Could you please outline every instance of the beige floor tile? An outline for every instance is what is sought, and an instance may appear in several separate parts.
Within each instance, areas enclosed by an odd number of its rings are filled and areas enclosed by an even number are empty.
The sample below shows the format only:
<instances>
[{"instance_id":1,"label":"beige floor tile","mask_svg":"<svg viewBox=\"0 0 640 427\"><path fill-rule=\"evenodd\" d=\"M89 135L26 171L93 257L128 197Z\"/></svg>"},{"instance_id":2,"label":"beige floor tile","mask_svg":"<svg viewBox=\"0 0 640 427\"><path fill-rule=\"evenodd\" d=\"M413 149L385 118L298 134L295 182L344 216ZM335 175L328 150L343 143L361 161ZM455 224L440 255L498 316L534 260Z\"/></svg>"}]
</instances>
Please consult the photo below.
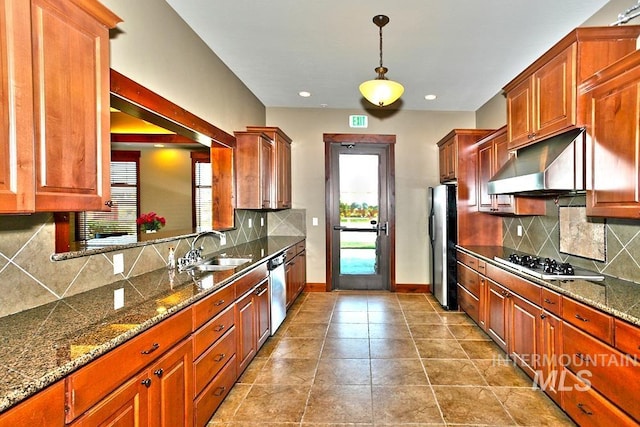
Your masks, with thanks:
<instances>
[{"instance_id":1,"label":"beige floor tile","mask_svg":"<svg viewBox=\"0 0 640 427\"><path fill-rule=\"evenodd\" d=\"M319 384L312 387L307 406L303 420L304 422L327 423L372 423L372 410L371 385L337 385Z\"/></svg>"},{"instance_id":2,"label":"beige floor tile","mask_svg":"<svg viewBox=\"0 0 640 427\"><path fill-rule=\"evenodd\" d=\"M409 329L406 324L396 323L387 324L383 323L369 323L368 327L369 331L369 338L385 338L408 339L412 339Z\"/></svg>"},{"instance_id":3,"label":"beige floor tile","mask_svg":"<svg viewBox=\"0 0 640 427\"><path fill-rule=\"evenodd\" d=\"M367 305L367 311L377 311L396 310L400 310L400 305L398 301L384 298L385 299L369 299Z\"/></svg>"},{"instance_id":4,"label":"beige floor tile","mask_svg":"<svg viewBox=\"0 0 640 427\"><path fill-rule=\"evenodd\" d=\"M258 373L253 384L280 384L303 385L311 385L315 376L318 359L306 359L272 358L266 362Z\"/></svg>"},{"instance_id":5,"label":"beige floor tile","mask_svg":"<svg viewBox=\"0 0 640 427\"><path fill-rule=\"evenodd\" d=\"M368 313L368 323L385 324L399 324L406 325L406 321L403 312L399 309L397 310L390 310L382 312L376 311L372 311Z\"/></svg>"},{"instance_id":6,"label":"beige floor tile","mask_svg":"<svg viewBox=\"0 0 640 427\"><path fill-rule=\"evenodd\" d=\"M428 380L421 362L419 359L371 359L372 384L377 385L428 385Z\"/></svg>"},{"instance_id":7,"label":"beige floor tile","mask_svg":"<svg viewBox=\"0 0 640 427\"><path fill-rule=\"evenodd\" d=\"M265 357L265 358L270 356L277 346L281 338L279 337L270 337L264 344L260 349L257 354L257 357Z\"/></svg>"},{"instance_id":8,"label":"beige floor tile","mask_svg":"<svg viewBox=\"0 0 640 427\"><path fill-rule=\"evenodd\" d=\"M313 310L300 310L292 319L293 322L298 323L328 323L331 319L332 312L328 310L327 311Z\"/></svg>"},{"instance_id":9,"label":"beige floor tile","mask_svg":"<svg viewBox=\"0 0 640 427\"><path fill-rule=\"evenodd\" d=\"M492 340L480 327L474 325L458 324L449 324L447 326L450 331L456 339L463 340Z\"/></svg>"},{"instance_id":10,"label":"beige floor tile","mask_svg":"<svg viewBox=\"0 0 640 427\"><path fill-rule=\"evenodd\" d=\"M457 324L476 325L475 323L466 313L446 311L447 312L442 312L438 313L441 317L443 323L448 324Z\"/></svg>"},{"instance_id":11,"label":"beige floor tile","mask_svg":"<svg viewBox=\"0 0 640 427\"><path fill-rule=\"evenodd\" d=\"M218 424L232 421L234 416L240 405L244 400L251 389L251 385L245 384L235 384L221 404L209 422Z\"/></svg>"},{"instance_id":12,"label":"beige floor tile","mask_svg":"<svg viewBox=\"0 0 640 427\"><path fill-rule=\"evenodd\" d=\"M336 311L367 311L367 300L366 296L361 297L349 296L340 296L336 301L334 309Z\"/></svg>"},{"instance_id":13,"label":"beige floor tile","mask_svg":"<svg viewBox=\"0 0 640 427\"><path fill-rule=\"evenodd\" d=\"M243 372L238 380L239 383L248 384L252 384L255 380L258 374L268 360L268 357L256 356L249 365Z\"/></svg>"},{"instance_id":14,"label":"beige floor tile","mask_svg":"<svg viewBox=\"0 0 640 427\"><path fill-rule=\"evenodd\" d=\"M334 359L341 358L370 358L369 347L369 339L351 338L327 338L325 341L321 357L324 358Z\"/></svg>"},{"instance_id":15,"label":"beige floor tile","mask_svg":"<svg viewBox=\"0 0 640 427\"><path fill-rule=\"evenodd\" d=\"M373 359L383 359L400 358L404 359L411 358L419 358L413 339L397 339L393 338L371 339L370 340L370 357Z\"/></svg>"},{"instance_id":16,"label":"beige floor tile","mask_svg":"<svg viewBox=\"0 0 640 427\"><path fill-rule=\"evenodd\" d=\"M431 311L418 310L416 311L403 311L407 322L410 326L414 324L442 324L443 322L442 318L438 313Z\"/></svg>"},{"instance_id":17,"label":"beige floor tile","mask_svg":"<svg viewBox=\"0 0 640 427\"><path fill-rule=\"evenodd\" d=\"M442 411L445 422L449 423L491 425L515 425L514 421L507 413L490 388L485 387L433 386L439 406Z\"/></svg>"},{"instance_id":18,"label":"beige floor tile","mask_svg":"<svg viewBox=\"0 0 640 427\"><path fill-rule=\"evenodd\" d=\"M410 300L400 300L399 303L401 308L405 311L421 311L434 312L433 308L430 302L425 298Z\"/></svg>"},{"instance_id":19,"label":"beige floor tile","mask_svg":"<svg viewBox=\"0 0 640 427\"><path fill-rule=\"evenodd\" d=\"M335 303L335 299L325 299L321 300L308 300L303 303L300 307L301 310L308 311L330 311L334 309Z\"/></svg>"},{"instance_id":20,"label":"beige floor tile","mask_svg":"<svg viewBox=\"0 0 640 427\"><path fill-rule=\"evenodd\" d=\"M454 335L452 334L447 326L442 324L412 324L409 326L412 335L414 339L453 339Z\"/></svg>"},{"instance_id":21,"label":"beige floor tile","mask_svg":"<svg viewBox=\"0 0 640 427\"><path fill-rule=\"evenodd\" d=\"M555 403L540 390L534 390L530 388L521 388L491 387L494 393L512 417L519 425L559 427L562 426L574 426L575 424L559 409Z\"/></svg>"},{"instance_id":22,"label":"beige floor tile","mask_svg":"<svg viewBox=\"0 0 640 427\"><path fill-rule=\"evenodd\" d=\"M423 363L428 375L429 380L432 385L478 385L483 386L488 385L480 374L471 360L465 359L423 359Z\"/></svg>"},{"instance_id":23,"label":"beige floor tile","mask_svg":"<svg viewBox=\"0 0 640 427\"><path fill-rule=\"evenodd\" d=\"M497 359L495 360L472 360L483 377L484 377L489 386L523 387L532 387L532 380L518 367L513 364L513 362L508 362L503 359Z\"/></svg>"},{"instance_id":24,"label":"beige floor tile","mask_svg":"<svg viewBox=\"0 0 640 427\"><path fill-rule=\"evenodd\" d=\"M416 347L421 358L451 358L460 359L469 358L460 345L457 340L432 339L415 339Z\"/></svg>"},{"instance_id":25,"label":"beige floor tile","mask_svg":"<svg viewBox=\"0 0 640 427\"><path fill-rule=\"evenodd\" d=\"M318 366L314 384L371 385L371 371L369 359L320 359Z\"/></svg>"},{"instance_id":26,"label":"beige floor tile","mask_svg":"<svg viewBox=\"0 0 640 427\"><path fill-rule=\"evenodd\" d=\"M405 425L410 422L413 427L418 423L444 423L430 386L403 386L373 386L373 395L374 421L376 426L383 425Z\"/></svg>"},{"instance_id":27,"label":"beige floor tile","mask_svg":"<svg viewBox=\"0 0 640 427\"><path fill-rule=\"evenodd\" d=\"M357 323L366 324L368 321L368 314L366 308L362 311L339 311L335 310L331 319L331 323Z\"/></svg>"},{"instance_id":28,"label":"beige floor tile","mask_svg":"<svg viewBox=\"0 0 640 427\"><path fill-rule=\"evenodd\" d=\"M324 338L326 335L329 323L294 323L288 327L282 337L307 338Z\"/></svg>"},{"instance_id":29,"label":"beige floor tile","mask_svg":"<svg viewBox=\"0 0 640 427\"><path fill-rule=\"evenodd\" d=\"M271 358L303 358L308 359L319 358L323 343L323 339L309 338L282 338L271 354Z\"/></svg>"},{"instance_id":30,"label":"beige floor tile","mask_svg":"<svg viewBox=\"0 0 640 427\"><path fill-rule=\"evenodd\" d=\"M276 385L253 385L251 389L233 417L233 421L252 422L259 420L263 422L300 422L305 409L306 402L309 394L310 386Z\"/></svg>"},{"instance_id":31,"label":"beige floor tile","mask_svg":"<svg viewBox=\"0 0 640 427\"><path fill-rule=\"evenodd\" d=\"M327 337L334 338L369 338L369 331L367 323L338 323L332 322L329 327L327 333Z\"/></svg>"},{"instance_id":32,"label":"beige floor tile","mask_svg":"<svg viewBox=\"0 0 640 427\"><path fill-rule=\"evenodd\" d=\"M494 360L506 357L504 351L493 342L491 341L469 340L462 340L458 342L471 359L490 359Z\"/></svg>"}]
</instances>

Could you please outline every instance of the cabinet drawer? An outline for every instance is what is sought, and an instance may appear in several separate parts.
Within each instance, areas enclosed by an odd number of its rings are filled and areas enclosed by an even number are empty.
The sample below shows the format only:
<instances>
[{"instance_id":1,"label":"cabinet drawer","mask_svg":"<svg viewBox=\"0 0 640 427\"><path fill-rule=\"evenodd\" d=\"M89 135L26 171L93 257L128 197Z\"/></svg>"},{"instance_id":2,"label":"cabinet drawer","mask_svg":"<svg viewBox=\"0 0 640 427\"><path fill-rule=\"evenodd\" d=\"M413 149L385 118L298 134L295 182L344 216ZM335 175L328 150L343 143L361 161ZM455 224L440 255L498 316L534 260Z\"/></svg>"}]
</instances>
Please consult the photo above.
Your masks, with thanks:
<instances>
[{"instance_id":1,"label":"cabinet drawer","mask_svg":"<svg viewBox=\"0 0 640 427\"><path fill-rule=\"evenodd\" d=\"M458 262L457 265L457 280L459 284L465 288L475 296L479 298L479 277L477 272L471 269L465 265Z\"/></svg>"},{"instance_id":2,"label":"cabinet drawer","mask_svg":"<svg viewBox=\"0 0 640 427\"><path fill-rule=\"evenodd\" d=\"M297 255L298 251L296 246L295 245L290 247L285 251L285 258L286 260L290 260Z\"/></svg>"},{"instance_id":3,"label":"cabinet drawer","mask_svg":"<svg viewBox=\"0 0 640 427\"><path fill-rule=\"evenodd\" d=\"M192 315L190 307L177 313L92 362L78 371L68 376L66 380L68 414L67 421L71 421L84 412L130 377L156 359L184 337L191 333L192 321Z\"/></svg>"},{"instance_id":4,"label":"cabinet drawer","mask_svg":"<svg viewBox=\"0 0 640 427\"><path fill-rule=\"evenodd\" d=\"M457 251L457 260L464 264L472 269L477 270L478 266L478 259L475 257L466 253L461 251Z\"/></svg>"},{"instance_id":5,"label":"cabinet drawer","mask_svg":"<svg viewBox=\"0 0 640 427\"><path fill-rule=\"evenodd\" d=\"M510 291L515 293L526 299L530 302L541 307L541 287L535 284L491 264L488 264L486 268L488 277L505 287Z\"/></svg>"},{"instance_id":6,"label":"cabinet drawer","mask_svg":"<svg viewBox=\"0 0 640 427\"><path fill-rule=\"evenodd\" d=\"M199 358L194 362L195 386L195 394L198 395L202 390L220 370L235 354L236 346L236 330L233 326L221 339L212 346Z\"/></svg>"},{"instance_id":7,"label":"cabinet drawer","mask_svg":"<svg viewBox=\"0 0 640 427\"><path fill-rule=\"evenodd\" d=\"M542 288L542 308L546 310L559 316L563 315L562 314L561 310L562 308L562 299L561 295L546 288Z\"/></svg>"},{"instance_id":8,"label":"cabinet drawer","mask_svg":"<svg viewBox=\"0 0 640 427\"><path fill-rule=\"evenodd\" d=\"M267 262L265 262L257 266L247 273L235 281L235 295L236 299L240 297L252 288L258 283L268 276Z\"/></svg>"},{"instance_id":9,"label":"cabinet drawer","mask_svg":"<svg viewBox=\"0 0 640 427\"><path fill-rule=\"evenodd\" d=\"M637 403L637 398L640 394L640 381L638 381L640 369L640 362L634 360L572 326L564 321L563 326L563 344L564 348L562 360L566 367L575 374L582 373L584 378L591 382L593 388L633 417L640 420L640 407Z\"/></svg>"},{"instance_id":10,"label":"cabinet drawer","mask_svg":"<svg viewBox=\"0 0 640 427\"><path fill-rule=\"evenodd\" d=\"M196 332L193 336L194 357L197 358L211 345L233 327L234 323L234 312L233 307L228 307L225 311L219 314Z\"/></svg>"},{"instance_id":11,"label":"cabinet drawer","mask_svg":"<svg viewBox=\"0 0 640 427\"><path fill-rule=\"evenodd\" d=\"M297 254L305 250L306 248L306 243L307 242L303 241L296 244L296 252Z\"/></svg>"},{"instance_id":12,"label":"cabinet drawer","mask_svg":"<svg viewBox=\"0 0 640 427\"><path fill-rule=\"evenodd\" d=\"M193 307L193 330L195 331L207 322L232 304L235 299L235 291L234 286L230 284L199 301Z\"/></svg>"},{"instance_id":13,"label":"cabinet drawer","mask_svg":"<svg viewBox=\"0 0 640 427\"><path fill-rule=\"evenodd\" d=\"M578 425L586 427L615 426L637 426L637 423L619 409L600 394L594 390L566 369L562 371L564 376L563 399L563 408Z\"/></svg>"},{"instance_id":14,"label":"cabinet drawer","mask_svg":"<svg viewBox=\"0 0 640 427\"><path fill-rule=\"evenodd\" d=\"M618 350L640 359L640 328L638 327L615 318L615 346Z\"/></svg>"},{"instance_id":15,"label":"cabinet drawer","mask_svg":"<svg viewBox=\"0 0 640 427\"><path fill-rule=\"evenodd\" d=\"M461 310L468 314L476 323L479 323L479 299L458 283L458 304Z\"/></svg>"},{"instance_id":16,"label":"cabinet drawer","mask_svg":"<svg viewBox=\"0 0 640 427\"><path fill-rule=\"evenodd\" d=\"M480 274L485 275L486 275L486 262L482 260L478 259L478 265L477 270Z\"/></svg>"},{"instance_id":17,"label":"cabinet drawer","mask_svg":"<svg viewBox=\"0 0 640 427\"><path fill-rule=\"evenodd\" d=\"M590 307L569 298L563 298L562 309L562 316L564 320L572 324L609 344L613 344L613 318L610 316Z\"/></svg>"},{"instance_id":18,"label":"cabinet drawer","mask_svg":"<svg viewBox=\"0 0 640 427\"><path fill-rule=\"evenodd\" d=\"M225 366L194 402L194 409L195 427L202 427L206 426L210 418L233 386L236 380L236 367L235 356L233 356Z\"/></svg>"}]
</instances>

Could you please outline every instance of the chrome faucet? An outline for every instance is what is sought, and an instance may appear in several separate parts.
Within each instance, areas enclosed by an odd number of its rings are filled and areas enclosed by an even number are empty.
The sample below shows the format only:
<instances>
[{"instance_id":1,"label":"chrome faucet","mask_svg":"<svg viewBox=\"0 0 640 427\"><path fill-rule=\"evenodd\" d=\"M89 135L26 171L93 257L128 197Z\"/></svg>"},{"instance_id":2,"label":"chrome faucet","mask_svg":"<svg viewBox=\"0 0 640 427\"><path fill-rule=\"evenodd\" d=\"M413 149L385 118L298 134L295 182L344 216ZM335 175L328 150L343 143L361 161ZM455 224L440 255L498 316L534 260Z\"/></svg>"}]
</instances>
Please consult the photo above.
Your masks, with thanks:
<instances>
[{"instance_id":1,"label":"chrome faucet","mask_svg":"<svg viewBox=\"0 0 640 427\"><path fill-rule=\"evenodd\" d=\"M208 230L199 233L194 239L191 244L190 250L186 253L184 257L178 259L178 265L181 270L192 266L198 262L202 260L202 251L204 246L197 248L195 243L202 238L206 237L208 235L216 236L220 239L224 239L225 236L224 233L214 230Z\"/></svg>"}]
</instances>

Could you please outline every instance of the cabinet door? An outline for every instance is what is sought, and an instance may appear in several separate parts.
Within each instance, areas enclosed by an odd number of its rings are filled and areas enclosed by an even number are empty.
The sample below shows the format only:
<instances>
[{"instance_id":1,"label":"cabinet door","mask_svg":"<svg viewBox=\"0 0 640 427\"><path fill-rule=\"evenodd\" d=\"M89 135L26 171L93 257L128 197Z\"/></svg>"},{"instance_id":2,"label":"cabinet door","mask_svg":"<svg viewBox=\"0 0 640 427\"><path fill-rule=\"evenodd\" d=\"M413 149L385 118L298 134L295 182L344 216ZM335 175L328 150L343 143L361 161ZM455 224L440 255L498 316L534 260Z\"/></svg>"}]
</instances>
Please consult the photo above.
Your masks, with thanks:
<instances>
[{"instance_id":1,"label":"cabinet door","mask_svg":"<svg viewBox=\"0 0 640 427\"><path fill-rule=\"evenodd\" d=\"M32 0L32 23L33 51L36 181L36 211L68 211L101 210L110 196L109 82L109 41L108 28L98 22L73 2L62 0Z\"/></svg>"},{"instance_id":2,"label":"cabinet door","mask_svg":"<svg viewBox=\"0 0 640 427\"><path fill-rule=\"evenodd\" d=\"M149 425L148 421L149 407L148 393L150 385L147 373L143 372L129 380L116 390L90 409L80 418L70 425L74 427L117 426L127 427L130 426L145 426Z\"/></svg>"},{"instance_id":3,"label":"cabinet door","mask_svg":"<svg viewBox=\"0 0 640 427\"><path fill-rule=\"evenodd\" d=\"M0 0L0 213L33 212L35 208L33 171L34 153L32 68L30 22L30 6L28 1L16 0Z\"/></svg>"},{"instance_id":4,"label":"cabinet door","mask_svg":"<svg viewBox=\"0 0 640 427\"><path fill-rule=\"evenodd\" d=\"M494 148L492 140L482 145L478 148L478 171L479 193L479 197L478 210L482 212L493 212L495 208L494 205L494 196L488 193L488 183L495 172L493 169Z\"/></svg>"},{"instance_id":5,"label":"cabinet door","mask_svg":"<svg viewBox=\"0 0 640 427\"><path fill-rule=\"evenodd\" d=\"M268 279L265 279L256 289L254 292L254 296L256 308L257 336L256 351L259 350L264 343L269 337L270 329L269 325L270 321L270 292Z\"/></svg>"},{"instance_id":6,"label":"cabinet door","mask_svg":"<svg viewBox=\"0 0 640 427\"><path fill-rule=\"evenodd\" d=\"M191 339L188 339L164 356L149 369L148 378L152 381L150 389L150 425L161 427L188 426L192 424L193 418L193 399L194 395L193 382L193 356Z\"/></svg>"},{"instance_id":7,"label":"cabinet door","mask_svg":"<svg viewBox=\"0 0 640 427\"><path fill-rule=\"evenodd\" d=\"M295 279L295 263L296 257L289 261L285 265L285 271L286 293L286 304L287 310L291 305L295 297L296 290Z\"/></svg>"},{"instance_id":8,"label":"cabinet door","mask_svg":"<svg viewBox=\"0 0 640 427\"><path fill-rule=\"evenodd\" d=\"M262 138L260 145L260 174L261 200L262 208L272 208L273 192L273 185L274 181L273 172L274 167L273 160L273 144L269 140Z\"/></svg>"},{"instance_id":9,"label":"cabinet door","mask_svg":"<svg viewBox=\"0 0 640 427\"><path fill-rule=\"evenodd\" d=\"M533 102L533 90L531 80L527 79L514 88L506 94L507 100L507 119L508 145L509 149L513 149L530 143L534 133L533 126L532 110Z\"/></svg>"},{"instance_id":10,"label":"cabinet door","mask_svg":"<svg viewBox=\"0 0 640 427\"><path fill-rule=\"evenodd\" d=\"M538 361L538 354L539 354L537 337L539 333L539 316L542 310L538 307L521 298L514 294L508 293L508 313L507 315L509 324L508 329L508 352L517 365L521 367L531 378L535 377Z\"/></svg>"},{"instance_id":11,"label":"cabinet door","mask_svg":"<svg viewBox=\"0 0 640 427\"><path fill-rule=\"evenodd\" d=\"M64 394L64 381L60 381L31 397L6 412L0 414L0 426L64 426L65 401Z\"/></svg>"},{"instance_id":12,"label":"cabinet door","mask_svg":"<svg viewBox=\"0 0 640 427\"><path fill-rule=\"evenodd\" d=\"M588 94L585 103L588 107L587 124L590 136L587 146L587 215L640 219L640 136L640 125L637 118L640 114L640 93L638 85L640 78L640 66L597 87Z\"/></svg>"},{"instance_id":13,"label":"cabinet door","mask_svg":"<svg viewBox=\"0 0 640 427\"><path fill-rule=\"evenodd\" d=\"M237 350L236 352L237 358L237 372L239 376L252 360L256 353L257 334L256 321L256 310L255 301L253 297L253 293L250 292L236 303Z\"/></svg>"},{"instance_id":14,"label":"cabinet door","mask_svg":"<svg viewBox=\"0 0 640 427\"><path fill-rule=\"evenodd\" d=\"M493 174L497 173L510 158L510 151L508 147L508 141L506 133L497 136L493 141ZM494 206L500 213L514 213L514 196L508 195L494 195Z\"/></svg>"},{"instance_id":15,"label":"cabinet door","mask_svg":"<svg viewBox=\"0 0 640 427\"><path fill-rule=\"evenodd\" d=\"M534 124L534 138L537 139L566 128L576 123L576 44L573 44L543 66L533 75L534 95L534 106L533 110Z\"/></svg>"},{"instance_id":16,"label":"cabinet door","mask_svg":"<svg viewBox=\"0 0 640 427\"><path fill-rule=\"evenodd\" d=\"M488 282L485 276L479 275L478 315L478 323L481 328L485 331L487 330L487 314L488 286Z\"/></svg>"},{"instance_id":17,"label":"cabinet door","mask_svg":"<svg viewBox=\"0 0 640 427\"><path fill-rule=\"evenodd\" d=\"M277 208L291 208L292 204L291 199L291 146L289 142L280 137L276 138L276 152L277 156L276 173L276 196Z\"/></svg>"},{"instance_id":18,"label":"cabinet door","mask_svg":"<svg viewBox=\"0 0 640 427\"><path fill-rule=\"evenodd\" d=\"M298 253L298 259L296 265L296 276L298 288L298 295L303 292L306 285L306 249Z\"/></svg>"},{"instance_id":19,"label":"cabinet door","mask_svg":"<svg viewBox=\"0 0 640 427\"><path fill-rule=\"evenodd\" d=\"M503 350L507 351L506 337L507 339L506 304L506 298L508 291L504 288L491 280L487 280L488 287L487 292L486 319L487 330L486 331Z\"/></svg>"},{"instance_id":20,"label":"cabinet door","mask_svg":"<svg viewBox=\"0 0 640 427\"><path fill-rule=\"evenodd\" d=\"M540 358L540 362L537 368L538 379L538 384L556 403L560 404L560 385L561 375L563 368L559 362L562 352L562 323L561 319L546 311L540 315L540 330L538 336L538 342Z\"/></svg>"}]
</instances>

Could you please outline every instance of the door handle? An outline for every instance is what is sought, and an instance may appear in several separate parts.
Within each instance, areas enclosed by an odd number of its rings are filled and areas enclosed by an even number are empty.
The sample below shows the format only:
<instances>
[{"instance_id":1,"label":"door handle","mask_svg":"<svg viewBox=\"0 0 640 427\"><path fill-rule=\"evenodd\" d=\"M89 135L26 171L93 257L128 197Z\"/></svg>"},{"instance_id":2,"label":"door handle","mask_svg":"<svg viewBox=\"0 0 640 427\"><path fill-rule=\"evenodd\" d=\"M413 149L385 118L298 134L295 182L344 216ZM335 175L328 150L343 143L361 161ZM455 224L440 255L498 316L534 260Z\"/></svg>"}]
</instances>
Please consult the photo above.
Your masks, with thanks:
<instances>
[{"instance_id":1,"label":"door handle","mask_svg":"<svg viewBox=\"0 0 640 427\"><path fill-rule=\"evenodd\" d=\"M339 231L341 230L345 230L348 228L345 226L333 226L333 230Z\"/></svg>"},{"instance_id":2,"label":"door handle","mask_svg":"<svg viewBox=\"0 0 640 427\"><path fill-rule=\"evenodd\" d=\"M388 222L386 221L383 223L379 224L377 228L378 232L378 236L379 235L382 233L380 232L384 232L387 237L389 235Z\"/></svg>"}]
</instances>

